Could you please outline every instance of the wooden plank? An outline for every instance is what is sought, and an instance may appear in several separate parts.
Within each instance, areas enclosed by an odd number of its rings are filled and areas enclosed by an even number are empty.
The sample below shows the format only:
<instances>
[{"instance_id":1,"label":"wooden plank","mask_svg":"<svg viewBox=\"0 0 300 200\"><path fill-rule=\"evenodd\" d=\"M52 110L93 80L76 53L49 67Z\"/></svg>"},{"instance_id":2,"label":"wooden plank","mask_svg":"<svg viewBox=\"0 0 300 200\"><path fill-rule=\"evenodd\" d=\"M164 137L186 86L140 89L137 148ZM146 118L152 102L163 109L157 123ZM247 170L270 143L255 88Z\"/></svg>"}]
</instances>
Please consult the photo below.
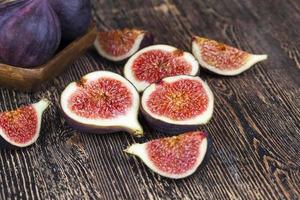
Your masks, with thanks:
<instances>
[{"instance_id":1,"label":"wooden plank","mask_svg":"<svg viewBox=\"0 0 300 200\"><path fill-rule=\"evenodd\" d=\"M132 197L139 198L140 193L156 199L170 197L170 199L183 198L193 199L198 198L209 199L240 198L247 199L252 198L271 199L294 198L299 195L299 176L291 176L299 172L298 152L299 128L299 101L291 101L299 96L299 72L295 65L295 61L289 59L281 45L283 36L274 35L273 30L279 31L274 15L269 17L267 22L259 19L259 15L272 14L266 11L271 2L260 3L260 9L256 6L255 2L251 3L234 1L230 2L211 1L207 2L199 1L190 1L183 3L179 1L147 1L146 5L140 6L138 1L131 1L130 5L126 2L110 1L110 4L98 2L93 5L100 8L96 13L97 19L102 22L100 28L117 27L141 27L153 31L157 38L157 43L168 43L189 51L189 43L191 35L198 34L217 39L252 52L270 54L270 59L266 62L258 65L241 76L233 78L223 78L204 73L200 75L208 81L216 95L216 112L211 123L203 127L211 133L213 137L215 151L207 166L197 174L183 182L166 180L154 175L155 179L148 172L143 176L145 168L138 160L128 160L134 167L136 179L141 187L137 187L141 192L136 192L135 187L130 187L126 194L115 194L114 198L126 199ZM102 188L107 194L113 194L124 182L116 179L117 185L109 183L101 174L96 177L101 185L110 185L109 190ZM87 147L89 152L95 152L100 143L104 143L107 138L93 137L94 145ZM273 10L280 9L283 13L293 8L278 1L271 4L278 6ZM149 130L145 140L162 136ZM98 159L92 160L96 168L109 161L102 157L105 161L99 163ZM122 178L129 185L136 185L135 180L127 180L128 175ZM123 155L117 154L116 160L126 162ZM128 137L123 137L116 146L121 146ZM111 150L108 155L115 155L115 150ZM92 140L83 138L88 143ZM294 19L299 16L289 16ZM292 27L297 28L296 23ZM285 34L281 30L279 34ZM287 131L292 134L286 135ZM287 17L286 21L291 21ZM277 56L282 54L282 58Z\"/></svg>"},{"instance_id":2,"label":"wooden plank","mask_svg":"<svg viewBox=\"0 0 300 200\"><path fill-rule=\"evenodd\" d=\"M62 122L58 105L58 100L61 90L54 85L58 82L54 81L53 86L47 88L43 88L40 93L30 94L17 92L5 89L1 89L1 110L11 110L23 104L27 104L34 102L43 97L52 101L53 103L45 114L43 120L42 135L35 146L29 148L16 151L0 151L0 199L76 199L87 198L96 199L101 197L95 184L95 178L90 165L87 154L80 139L80 135L76 131L72 130ZM75 63L71 68L79 64Z\"/></svg>"},{"instance_id":3,"label":"wooden plank","mask_svg":"<svg viewBox=\"0 0 300 200\"><path fill-rule=\"evenodd\" d=\"M107 135L81 134L67 126L59 112L59 95L66 85L89 72L103 69L122 73L123 64L114 64L104 60L98 56L95 50L91 49L70 66L68 71L42 87L42 91L32 94L22 93L0 88L0 111L12 109L22 104L28 104L45 96L53 102L43 122L43 135L33 147L18 151L0 151L0 199L214 199L300 199L300 96L299 45L300 5L298 1L286 1L274 0L258 1L235 0L219 1L215 0L205 1L192 0L183 2L179 0L122 1L118 0L100 1L92 0L95 19L100 29L107 29L129 27L138 27L152 31L156 36L156 43L170 44L186 50L190 50L190 38L194 34L216 39L254 53L268 53L269 59L237 77L228 78L201 72L200 76L206 80L215 94L215 113L210 123L201 127L210 133L214 142L211 157L193 176L182 180L170 180L153 173L137 159L126 155L121 151L128 145L135 142L143 142L151 139L165 136L165 134L155 132L142 121L147 135L141 139L134 138L125 133L118 133Z\"/></svg>"}]
</instances>

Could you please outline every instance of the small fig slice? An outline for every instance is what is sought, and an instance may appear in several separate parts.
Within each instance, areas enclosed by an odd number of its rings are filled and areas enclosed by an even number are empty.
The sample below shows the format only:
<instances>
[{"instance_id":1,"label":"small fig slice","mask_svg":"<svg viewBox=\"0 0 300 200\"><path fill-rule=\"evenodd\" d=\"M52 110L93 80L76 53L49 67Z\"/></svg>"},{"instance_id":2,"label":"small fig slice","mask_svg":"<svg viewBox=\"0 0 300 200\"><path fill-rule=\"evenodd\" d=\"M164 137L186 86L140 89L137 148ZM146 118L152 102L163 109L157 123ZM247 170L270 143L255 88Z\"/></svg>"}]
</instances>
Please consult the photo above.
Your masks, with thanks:
<instances>
[{"instance_id":1,"label":"small fig slice","mask_svg":"<svg viewBox=\"0 0 300 200\"><path fill-rule=\"evenodd\" d=\"M149 45L153 44L153 35L146 31L142 30L125 28L121 30L101 31L98 35L94 45L100 55L105 58L111 61L122 61L130 57L140 49Z\"/></svg>"},{"instance_id":2,"label":"small fig slice","mask_svg":"<svg viewBox=\"0 0 300 200\"><path fill-rule=\"evenodd\" d=\"M183 51L171 46L165 45L154 45L145 48L139 51L128 60L124 68L124 74L127 79L133 83L139 92L143 91L144 89L152 83L156 82L166 77L178 75L196 75L199 71L199 66L196 60L192 54Z\"/></svg>"},{"instance_id":3,"label":"small fig slice","mask_svg":"<svg viewBox=\"0 0 300 200\"><path fill-rule=\"evenodd\" d=\"M143 135L143 130L137 119L139 107L139 94L131 83L121 76L115 73L107 71L96 71L83 76L80 81L70 83L62 93L60 103L67 122L74 128L85 132L98 133L108 133L120 131L126 131L138 137Z\"/></svg>"},{"instance_id":4,"label":"small fig slice","mask_svg":"<svg viewBox=\"0 0 300 200\"><path fill-rule=\"evenodd\" d=\"M187 177L194 173L204 159L208 148L208 143L207 134L202 131L195 131L186 133L176 136L153 140L146 143L140 144L134 144L128 147L124 152L138 156L150 169L162 176L175 179L179 179Z\"/></svg>"},{"instance_id":5,"label":"small fig slice","mask_svg":"<svg viewBox=\"0 0 300 200\"><path fill-rule=\"evenodd\" d=\"M258 55L252 54L224 44L217 42L217 41L195 36L192 40L192 51L194 55L197 59L202 67L212 72L220 75L231 76L237 75L245 71L255 64L259 62L267 59L267 55Z\"/></svg>"},{"instance_id":6,"label":"small fig slice","mask_svg":"<svg viewBox=\"0 0 300 200\"><path fill-rule=\"evenodd\" d=\"M207 123L211 118L213 113L214 101L213 93L211 91L208 85L198 77L183 75L178 76L163 78L160 82L152 84L148 87L147 87L142 96L142 101L141 105L143 114L148 123L156 130L168 133L178 133L196 129L199 125Z\"/></svg>"},{"instance_id":7,"label":"small fig slice","mask_svg":"<svg viewBox=\"0 0 300 200\"><path fill-rule=\"evenodd\" d=\"M38 138L40 134L41 123L42 119L42 115L45 110L49 104L49 100L43 99L37 103L30 105L21 107L15 110L6 112L0 113L0 140L1 144L0 148L6 148L8 147L13 148L17 148L26 147L32 145Z\"/></svg>"}]
</instances>

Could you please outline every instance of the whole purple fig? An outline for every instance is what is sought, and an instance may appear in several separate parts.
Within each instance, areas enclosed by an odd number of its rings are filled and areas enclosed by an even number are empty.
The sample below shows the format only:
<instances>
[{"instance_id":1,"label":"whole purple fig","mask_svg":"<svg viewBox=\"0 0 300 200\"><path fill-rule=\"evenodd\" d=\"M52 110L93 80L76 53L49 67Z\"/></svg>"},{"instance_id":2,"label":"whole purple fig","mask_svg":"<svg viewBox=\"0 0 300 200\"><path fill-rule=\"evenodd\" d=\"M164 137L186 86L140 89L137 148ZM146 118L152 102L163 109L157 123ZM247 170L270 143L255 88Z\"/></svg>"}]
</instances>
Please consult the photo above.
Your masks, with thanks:
<instances>
[{"instance_id":1,"label":"whole purple fig","mask_svg":"<svg viewBox=\"0 0 300 200\"><path fill-rule=\"evenodd\" d=\"M70 41L73 40L86 33L91 23L92 18L91 11L91 4L89 0L48 0L57 14L61 23L62 31L62 39L66 41Z\"/></svg>"},{"instance_id":2,"label":"whole purple fig","mask_svg":"<svg viewBox=\"0 0 300 200\"><path fill-rule=\"evenodd\" d=\"M59 20L56 14L50 5L47 0L15 0L4 3L0 3L0 62L14 66L25 67L32 67L46 63L54 54L60 44L61 36L61 30Z\"/></svg>"}]
</instances>

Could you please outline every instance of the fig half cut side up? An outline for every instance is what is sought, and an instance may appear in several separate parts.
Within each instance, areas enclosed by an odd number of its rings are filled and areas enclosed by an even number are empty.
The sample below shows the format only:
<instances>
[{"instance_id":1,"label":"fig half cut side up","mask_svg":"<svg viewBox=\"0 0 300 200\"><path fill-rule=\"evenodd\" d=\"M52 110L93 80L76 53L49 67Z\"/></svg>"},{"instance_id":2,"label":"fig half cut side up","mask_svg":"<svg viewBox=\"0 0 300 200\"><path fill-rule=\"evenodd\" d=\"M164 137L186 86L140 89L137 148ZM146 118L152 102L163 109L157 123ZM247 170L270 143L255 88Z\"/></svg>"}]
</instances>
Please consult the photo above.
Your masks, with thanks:
<instances>
[{"instance_id":1,"label":"fig half cut side up","mask_svg":"<svg viewBox=\"0 0 300 200\"><path fill-rule=\"evenodd\" d=\"M166 77L180 75L197 75L199 72L199 65L193 55L189 53L168 45L154 45L145 48L139 51L130 58L125 65L124 70L124 74L127 79L134 84L138 91L141 92L148 86L152 83L156 82Z\"/></svg>"},{"instance_id":2,"label":"fig half cut side up","mask_svg":"<svg viewBox=\"0 0 300 200\"><path fill-rule=\"evenodd\" d=\"M121 131L125 131L130 133L135 136L139 137L143 135L143 130L138 120L138 113L140 101L138 93L133 85L123 77L115 73L107 71L95 71L84 76L77 82L73 82L68 85L62 93L60 101L62 110L66 120L73 128L86 132L97 133L109 133Z\"/></svg>"},{"instance_id":3,"label":"fig half cut side up","mask_svg":"<svg viewBox=\"0 0 300 200\"><path fill-rule=\"evenodd\" d=\"M141 103L141 109L144 117L153 129L167 133L179 133L197 129L198 125L206 124L212 117L214 106L214 99L213 94L206 82L203 81L200 77L196 77L185 75L178 75L180 76L168 77L159 82L151 84L143 93Z\"/></svg>"}]
</instances>

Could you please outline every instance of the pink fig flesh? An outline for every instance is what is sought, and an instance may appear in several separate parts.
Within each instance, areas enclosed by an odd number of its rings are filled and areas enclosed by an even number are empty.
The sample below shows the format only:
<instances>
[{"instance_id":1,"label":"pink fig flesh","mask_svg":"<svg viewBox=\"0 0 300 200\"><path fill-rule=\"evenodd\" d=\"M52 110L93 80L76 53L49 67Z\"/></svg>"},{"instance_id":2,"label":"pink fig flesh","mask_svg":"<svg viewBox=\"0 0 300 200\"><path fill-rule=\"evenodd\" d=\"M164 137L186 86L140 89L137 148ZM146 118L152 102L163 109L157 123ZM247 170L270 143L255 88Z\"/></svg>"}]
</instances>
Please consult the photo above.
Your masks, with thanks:
<instances>
[{"instance_id":1,"label":"pink fig flesh","mask_svg":"<svg viewBox=\"0 0 300 200\"><path fill-rule=\"evenodd\" d=\"M29 106L25 106L13 111L1 113L0 116L0 124L1 128L5 133L13 142L20 143L25 143L31 140L34 135L35 135L37 127L37 115L35 110L31 105Z\"/></svg>"},{"instance_id":2,"label":"pink fig flesh","mask_svg":"<svg viewBox=\"0 0 300 200\"><path fill-rule=\"evenodd\" d=\"M149 97L147 101L147 106L151 112L157 115L161 115L177 121L189 119L201 114L207 109L208 105L208 96L202 84L200 85L198 81L186 79L182 79L172 83L168 83L164 82L158 83L156 89Z\"/></svg>"},{"instance_id":3,"label":"pink fig flesh","mask_svg":"<svg viewBox=\"0 0 300 200\"><path fill-rule=\"evenodd\" d=\"M152 50L147 52L146 52L138 57L134 62L132 68L134 74L137 80L141 81L145 81L151 83L157 82L158 81L165 77L177 75L182 74L191 74L192 66L182 58L183 52L176 49L174 52L169 52L161 50Z\"/></svg>"},{"instance_id":4,"label":"pink fig flesh","mask_svg":"<svg viewBox=\"0 0 300 200\"><path fill-rule=\"evenodd\" d=\"M15 110L6 112L0 113L0 135L2 140L12 146L21 147L25 147L30 145L34 143L37 139L39 135L41 124L41 118L44 111L48 106L49 104L48 100L41 100L40 102L30 105L21 107Z\"/></svg>"},{"instance_id":5,"label":"pink fig flesh","mask_svg":"<svg viewBox=\"0 0 300 200\"><path fill-rule=\"evenodd\" d=\"M79 85L78 90L74 93L72 95L69 100L69 109L81 117L99 119L110 119L119 115L125 114L127 109L132 105L132 95L129 89L123 85L120 81L107 77L92 81L88 84L83 84Z\"/></svg>"},{"instance_id":6,"label":"pink fig flesh","mask_svg":"<svg viewBox=\"0 0 300 200\"><path fill-rule=\"evenodd\" d=\"M211 119L213 112L214 100L213 95L209 87L201 78L184 75L169 77L162 79L162 81L152 84L148 87L147 87L142 96L142 113L149 124L155 129L159 131L171 133L178 133L193 130L198 126L206 123Z\"/></svg>"},{"instance_id":7,"label":"pink fig flesh","mask_svg":"<svg viewBox=\"0 0 300 200\"><path fill-rule=\"evenodd\" d=\"M124 28L126 29L118 30L104 31L100 31L97 38L95 42L95 46L99 54L103 57L109 60L114 61L120 61L124 60L128 58L135 53L140 49L153 43L153 36L149 32L142 30Z\"/></svg>"},{"instance_id":8,"label":"pink fig flesh","mask_svg":"<svg viewBox=\"0 0 300 200\"><path fill-rule=\"evenodd\" d=\"M61 107L66 120L73 128L86 132L97 133L109 133L121 131L125 131L131 133L136 136L143 136L143 130L137 119L139 106L139 97L138 93L132 84L127 80L121 76L115 73L107 71L96 71L83 76L80 81L71 83L66 87L61 96Z\"/></svg>"},{"instance_id":9,"label":"pink fig flesh","mask_svg":"<svg viewBox=\"0 0 300 200\"><path fill-rule=\"evenodd\" d=\"M138 91L142 91L148 86L152 83L159 81L163 78L178 75L196 75L199 71L199 66L197 62L193 56L189 53L183 51L171 46L165 45L155 45L144 48L131 57L126 64L124 68L124 74L126 78L134 84Z\"/></svg>"},{"instance_id":10,"label":"pink fig flesh","mask_svg":"<svg viewBox=\"0 0 300 200\"><path fill-rule=\"evenodd\" d=\"M239 74L248 69L254 64L263 60L267 59L267 55L255 55L216 41L205 38L195 36L192 41L192 50L194 55L197 59L202 67L212 72L222 75L226 75L230 76Z\"/></svg>"},{"instance_id":11,"label":"pink fig flesh","mask_svg":"<svg viewBox=\"0 0 300 200\"><path fill-rule=\"evenodd\" d=\"M128 147L124 152L135 155L141 158L144 163L152 170L157 173L163 176L177 179L186 177L194 173L199 166L202 162L205 156L208 147L207 136L206 132L200 131L195 131L193 132L189 132L176 136L153 140L146 143L140 144L134 144Z\"/></svg>"}]
</instances>

